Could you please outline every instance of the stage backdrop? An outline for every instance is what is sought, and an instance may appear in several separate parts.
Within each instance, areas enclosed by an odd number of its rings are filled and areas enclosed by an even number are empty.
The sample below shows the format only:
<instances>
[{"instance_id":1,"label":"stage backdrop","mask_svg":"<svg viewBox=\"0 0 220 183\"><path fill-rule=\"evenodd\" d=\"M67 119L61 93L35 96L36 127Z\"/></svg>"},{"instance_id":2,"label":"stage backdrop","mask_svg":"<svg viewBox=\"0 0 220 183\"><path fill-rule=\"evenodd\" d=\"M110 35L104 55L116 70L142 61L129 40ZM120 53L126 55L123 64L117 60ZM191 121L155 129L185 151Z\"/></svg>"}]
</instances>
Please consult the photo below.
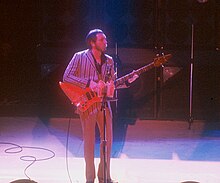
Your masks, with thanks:
<instances>
[{"instance_id":1,"label":"stage backdrop","mask_svg":"<svg viewBox=\"0 0 220 183\"><path fill-rule=\"evenodd\" d=\"M127 0L123 1L113 0L81 0L77 1L69 0L40 0L10 1L2 0L0 4L1 15L0 20L1 27L0 34L1 78L2 88L0 98L1 115L9 115L13 113L22 114L58 115L67 116L72 115L74 109L59 88L58 83L62 78L63 72L74 52L79 51L85 48L85 36L89 30L97 27L103 29L108 37L108 53L115 58L116 54L116 42L118 47L117 55L122 62L118 67L118 74L122 75L151 62L157 53L170 53L174 56L163 68L150 70L142 75L129 89L119 91L118 107L121 115L130 117L172 119L187 119L189 114L189 73L191 50L191 28L194 23L194 58L193 99L193 113L195 119L204 119L213 120L219 118L220 101L219 96L219 50L220 40L219 31L220 3L216 0L210 0L205 3L186 0L181 1L169 0Z\"/></svg>"}]
</instances>

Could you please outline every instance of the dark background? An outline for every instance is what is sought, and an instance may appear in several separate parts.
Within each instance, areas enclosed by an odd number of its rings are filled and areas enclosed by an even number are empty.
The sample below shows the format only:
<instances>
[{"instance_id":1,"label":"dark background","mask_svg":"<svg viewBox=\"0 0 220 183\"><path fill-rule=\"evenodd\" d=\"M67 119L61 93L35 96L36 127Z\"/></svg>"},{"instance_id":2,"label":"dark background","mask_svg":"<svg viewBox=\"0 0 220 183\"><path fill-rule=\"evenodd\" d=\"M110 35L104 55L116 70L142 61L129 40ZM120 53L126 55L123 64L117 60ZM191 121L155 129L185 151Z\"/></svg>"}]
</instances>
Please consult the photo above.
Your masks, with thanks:
<instances>
[{"instance_id":1,"label":"dark background","mask_svg":"<svg viewBox=\"0 0 220 183\"><path fill-rule=\"evenodd\" d=\"M220 1L210 0L204 3L200 3L196 0L120 0L42 0L0 0L0 26L0 79L1 83L0 102L0 115L39 115L62 116L73 116L73 108L58 86L58 81L62 80L63 72L74 52L81 50L85 48L84 40L87 33L90 29L98 27L104 30L108 37L109 48L114 49L116 41L119 48L145 49L155 54L163 52L172 53L173 57L163 68L154 69L144 74L127 90L119 91L119 114L126 118L163 119L189 119L189 79L191 48L191 25L194 24L194 44L193 113L194 119L203 119L213 121L218 121L220 113L220 88L219 84L220 72ZM122 75L145 64L130 63L121 60L119 74ZM167 68L170 71L180 71L165 80Z\"/></svg>"}]
</instances>

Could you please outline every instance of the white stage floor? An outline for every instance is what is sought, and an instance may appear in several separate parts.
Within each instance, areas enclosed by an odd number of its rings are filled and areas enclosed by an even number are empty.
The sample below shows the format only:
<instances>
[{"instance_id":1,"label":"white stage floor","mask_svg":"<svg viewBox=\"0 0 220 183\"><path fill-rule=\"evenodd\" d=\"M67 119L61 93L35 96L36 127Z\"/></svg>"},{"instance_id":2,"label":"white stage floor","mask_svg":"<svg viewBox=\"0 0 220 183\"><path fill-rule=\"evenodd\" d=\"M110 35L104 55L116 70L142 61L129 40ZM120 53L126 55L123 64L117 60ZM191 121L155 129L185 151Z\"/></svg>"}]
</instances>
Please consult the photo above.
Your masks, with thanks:
<instances>
[{"instance_id":1,"label":"white stage floor","mask_svg":"<svg viewBox=\"0 0 220 183\"><path fill-rule=\"evenodd\" d=\"M188 130L188 123L184 121L137 120L133 125L122 124L113 131L116 133L113 148L111 166L112 178L116 180L120 183L179 183L183 182L216 183L220 183L220 130L217 124L209 125L202 121L195 121L192 126L192 130ZM69 183L66 160L66 148L68 123L69 119L65 118L51 118L48 120L43 120L36 117L1 117L0 120L0 183L8 183L17 180L30 178L36 182L41 183ZM85 183L84 171L83 144L81 128L79 119L71 119L71 125L69 138L68 155L69 172L71 177L72 183ZM36 162L25 171L25 168L32 162L19 160L23 155L25 160L33 160L33 156L38 160L52 157L51 159ZM6 143L13 143L23 147L21 152L15 153L20 148L8 150L8 153L4 151L13 146ZM98 165L99 157L98 141L97 143L96 152L96 166ZM41 148L39 149L29 148L30 146ZM51 151L42 149L43 147Z\"/></svg>"}]
</instances>

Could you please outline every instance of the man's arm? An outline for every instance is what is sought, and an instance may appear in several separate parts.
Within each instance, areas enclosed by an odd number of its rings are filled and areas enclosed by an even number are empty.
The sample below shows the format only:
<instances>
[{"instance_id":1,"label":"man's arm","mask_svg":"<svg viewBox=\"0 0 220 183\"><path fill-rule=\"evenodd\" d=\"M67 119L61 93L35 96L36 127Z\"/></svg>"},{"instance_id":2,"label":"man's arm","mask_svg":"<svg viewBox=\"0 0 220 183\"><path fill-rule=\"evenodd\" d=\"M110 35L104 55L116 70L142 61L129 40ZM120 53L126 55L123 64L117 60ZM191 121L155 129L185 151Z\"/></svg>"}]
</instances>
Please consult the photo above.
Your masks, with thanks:
<instances>
[{"instance_id":1,"label":"man's arm","mask_svg":"<svg viewBox=\"0 0 220 183\"><path fill-rule=\"evenodd\" d=\"M63 77L63 81L66 82L71 83L78 86L82 88L86 88L88 84L89 81L86 79L79 77L80 67L80 55L76 53L72 58L67 67L64 73Z\"/></svg>"},{"instance_id":2,"label":"man's arm","mask_svg":"<svg viewBox=\"0 0 220 183\"><path fill-rule=\"evenodd\" d=\"M117 86L117 89L120 89L129 88L134 81L137 81L135 80L139 78L139 75L134 72L136 71L133 71L133 73L132 77L128 79L128 80L121 84Z\"/></svg>"}]
</instances>

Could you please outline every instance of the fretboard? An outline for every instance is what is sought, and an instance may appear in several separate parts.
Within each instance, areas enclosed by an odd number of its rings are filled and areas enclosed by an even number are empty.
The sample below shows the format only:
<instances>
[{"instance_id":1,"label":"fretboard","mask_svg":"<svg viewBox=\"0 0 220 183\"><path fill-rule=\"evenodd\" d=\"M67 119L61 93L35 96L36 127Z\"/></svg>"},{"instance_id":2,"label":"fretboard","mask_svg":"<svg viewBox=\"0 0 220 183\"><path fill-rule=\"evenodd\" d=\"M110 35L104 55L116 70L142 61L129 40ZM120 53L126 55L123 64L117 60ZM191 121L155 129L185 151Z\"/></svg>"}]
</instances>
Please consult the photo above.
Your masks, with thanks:
<instances>
[{"instance_id":1,"label":"fretboard","mask_svg":"<svg viewBox=\"0 0 220 183\"><path fill-rule=\"evenodd\" d=\"M117 79L116 78L115 85L116 87L122 84L129 79L132 78L135 73L138 75L140 75L140 74L149 70L153 68L154 66L154 62L151 63L136 70L135 71L128 74L124 76Z\"/></svg>"}]
</instances>

